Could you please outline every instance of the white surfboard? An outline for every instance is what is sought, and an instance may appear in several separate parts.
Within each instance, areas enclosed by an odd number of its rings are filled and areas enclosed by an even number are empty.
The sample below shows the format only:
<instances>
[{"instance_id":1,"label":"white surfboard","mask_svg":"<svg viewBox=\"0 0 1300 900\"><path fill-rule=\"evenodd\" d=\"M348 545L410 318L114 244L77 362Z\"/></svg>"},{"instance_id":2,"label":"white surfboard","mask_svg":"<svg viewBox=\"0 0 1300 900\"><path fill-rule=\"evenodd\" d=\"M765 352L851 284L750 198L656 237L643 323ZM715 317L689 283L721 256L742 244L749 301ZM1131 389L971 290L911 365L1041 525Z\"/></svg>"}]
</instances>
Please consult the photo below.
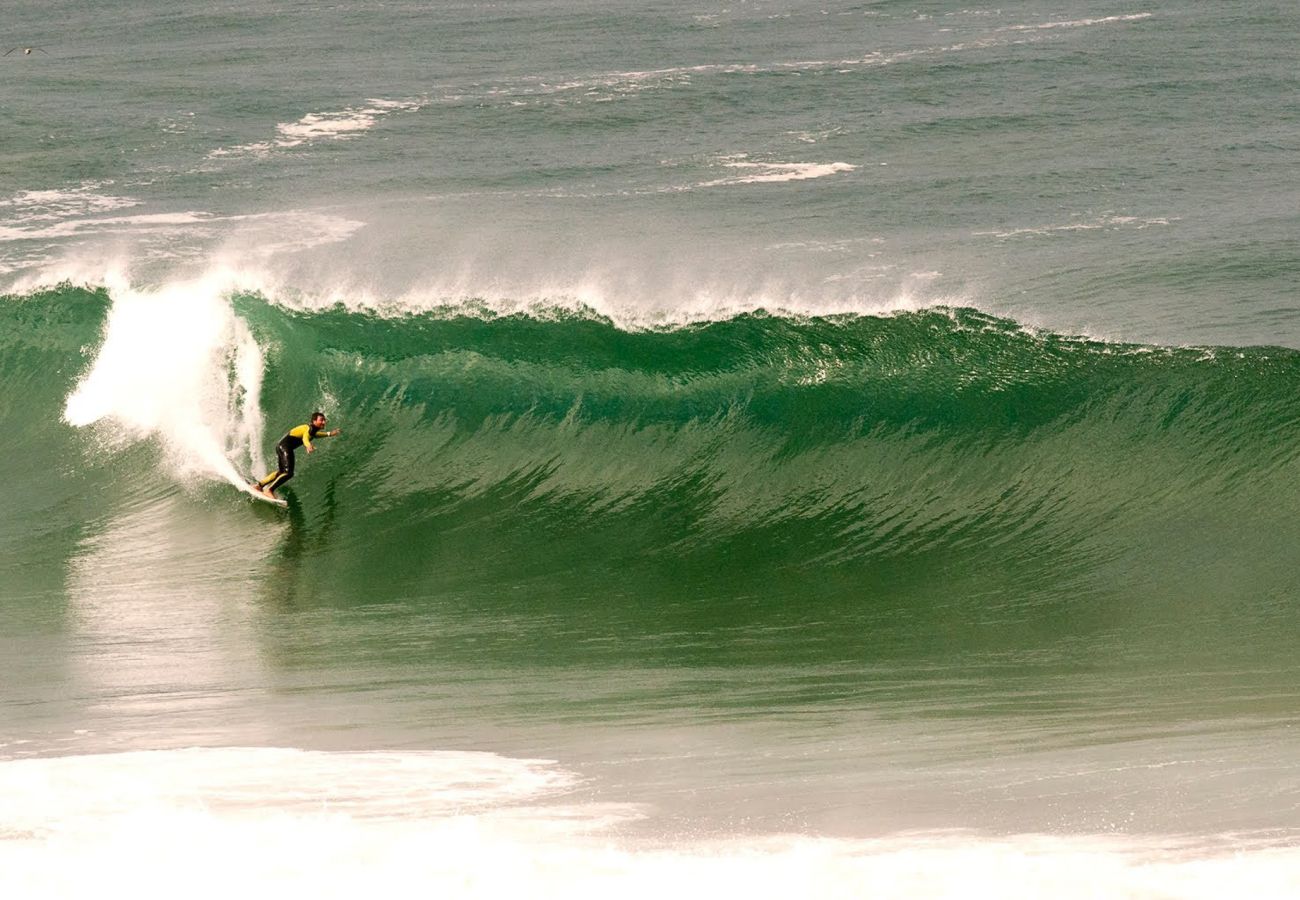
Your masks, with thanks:
<instances>
[{"instance_id":1,"label":"white surfboard","mask_svg":"<svg viewBox=\"0 0 1300 900\"><path fill-rule=\"evenodd\" d=\"M255 498L264 502L282 507L287 507L287 501L283 499L269 497L259 490L250 485L244 488L245 492Z\"/></svg>"}]
</instances>

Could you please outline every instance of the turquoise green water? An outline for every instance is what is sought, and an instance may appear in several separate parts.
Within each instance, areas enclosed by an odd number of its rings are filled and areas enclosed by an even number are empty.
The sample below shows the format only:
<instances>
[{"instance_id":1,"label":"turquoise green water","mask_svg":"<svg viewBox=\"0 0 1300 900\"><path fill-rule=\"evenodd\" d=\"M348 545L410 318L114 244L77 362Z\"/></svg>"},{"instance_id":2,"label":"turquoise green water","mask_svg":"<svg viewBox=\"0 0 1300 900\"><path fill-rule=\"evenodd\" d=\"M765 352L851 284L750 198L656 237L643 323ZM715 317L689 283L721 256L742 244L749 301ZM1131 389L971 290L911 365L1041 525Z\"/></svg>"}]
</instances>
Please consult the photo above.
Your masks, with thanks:
<instances>
[{"instance_id":1,"label":"turquoise green water","mask_svg":"<svg viewBox=\"0 0 1300 900\"><path fill-rule=\"evenodd\" d=\"M1294 888L1296 668L1297 225L1294 12L1249 4L1032 3L987 10L942 4L524 4L186 4L112 12L74 3L17 9L13 41L49 51L5 56L0 84L0 449L6 462L0 530L0 793L0 884L40 897L76 889L163 839L219 848L261 884L342 893L407 877L462 896L680 894L679 879L772 897L815 882L824 896L933 896L970 882L1066 897L1088 885L1137 896L1213 896L1249 876L1271 897ZM285 511L254 503L235 487L268 467L276 439L317 407L343 432L299 460ZM195 858L177 847L171 866L144 866L160 885ZM247 890L234 874L213 891Z\"/></svg>"}]
</instances>

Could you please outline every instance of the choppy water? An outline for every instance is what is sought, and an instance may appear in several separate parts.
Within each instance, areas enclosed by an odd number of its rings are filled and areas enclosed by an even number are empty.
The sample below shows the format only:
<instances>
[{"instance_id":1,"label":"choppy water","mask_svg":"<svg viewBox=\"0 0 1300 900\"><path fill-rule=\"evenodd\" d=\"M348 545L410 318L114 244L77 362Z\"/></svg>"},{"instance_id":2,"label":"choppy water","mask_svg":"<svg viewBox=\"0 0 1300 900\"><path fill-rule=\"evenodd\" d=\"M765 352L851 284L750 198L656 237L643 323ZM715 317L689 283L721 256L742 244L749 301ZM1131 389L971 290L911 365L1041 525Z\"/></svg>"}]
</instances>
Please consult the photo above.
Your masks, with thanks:
<instances>
[{"instance_id":1,"label":"choppy water","mask_svg":"<svg viewBox=\"0 0 1300 900\"><path fill-rule=\"evenodd\" d=\"M411 884L453 895L655 896L737 890L756 896L951 896L978 885L1006 896L1224 896L1249 881L1259 896L1289 896L1297 885L1297 469L1300 283L1299 13L1286 4L1045 2L976 9L948 3L566 3L40 4L8 11L6 41L42 49L0 59L0 452L0 885L23 896L60 896L127 875L148 895L218 855L233 863L200 890L307 890L333 897ZM285 511L253 503L231 485L266 468L275 439L319 406L344 433L300 462Z\"/></svg>"}]
</instances>

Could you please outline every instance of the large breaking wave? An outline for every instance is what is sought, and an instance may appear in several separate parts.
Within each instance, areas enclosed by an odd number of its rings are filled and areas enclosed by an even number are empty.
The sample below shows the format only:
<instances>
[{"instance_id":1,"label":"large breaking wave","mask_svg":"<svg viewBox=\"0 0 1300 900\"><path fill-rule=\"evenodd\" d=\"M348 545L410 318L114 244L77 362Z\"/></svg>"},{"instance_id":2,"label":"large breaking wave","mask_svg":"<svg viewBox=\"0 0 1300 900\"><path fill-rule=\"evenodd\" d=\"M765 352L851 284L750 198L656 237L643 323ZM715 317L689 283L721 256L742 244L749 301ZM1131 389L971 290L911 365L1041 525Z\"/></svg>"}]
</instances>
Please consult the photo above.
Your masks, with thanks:
<instances>
[{"instance_id":1,"label":"large breaking wave","mask_svg":"<svg viewBox=\"0 0 1300 900\"><path fill-rule=\"evenodd\" d=\"M1300 533L1294 523L1300 353L1274 348L1175 348L1114 344L1036 331L971 309L945 308L874 317L791 318L757 313L676 328L624 330L595 315L557 310L505 315L462 307L399 317L335 309L295 312L248 293L175 296L65 286L0 303L0 366L11 501L30 515L9 518L2 539L17 560L45 535L86 529L114 514L178 494L195 517L267 515L268 530L284 523L224 484L261 469L278 435L321 406L344 435L299 467L290 515L316 578L345 580L382 596L534 585L538 591L665 598L695 591L732 599L770 594L870 605L969 604L1014 618L1026 606L1112 602L1266 607L1289 604L1300 579L1287 562Z\"/></svg>"}]
</instances>

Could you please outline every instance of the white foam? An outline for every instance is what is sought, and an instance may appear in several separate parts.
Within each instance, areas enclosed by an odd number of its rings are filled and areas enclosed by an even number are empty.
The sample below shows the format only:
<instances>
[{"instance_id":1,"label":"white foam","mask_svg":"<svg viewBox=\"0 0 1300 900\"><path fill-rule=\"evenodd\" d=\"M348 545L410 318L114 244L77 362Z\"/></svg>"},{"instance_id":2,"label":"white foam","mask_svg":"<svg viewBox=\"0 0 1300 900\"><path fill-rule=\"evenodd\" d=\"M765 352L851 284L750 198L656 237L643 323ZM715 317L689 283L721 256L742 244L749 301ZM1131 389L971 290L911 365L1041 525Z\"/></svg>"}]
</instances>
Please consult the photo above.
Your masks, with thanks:
<instances>
[{"instance_id":1,"label":"white foam","mask_svg":"<svg viewBox=\"0 0 1300 900\"><path fill-rule=\"evenodd\" d=\"M901 834L870 839L832 839L800 834L742 835L707 841L679 831L665 840L636 839L619 827L654 810L578 800L574 776L552 763L475 752L331 753L228 747L0 762L0 895L28 900L87 895L127 885L133 896L307 896L325 898L368 896L607 898L742 896L750 898L913 898L994 896L1012 899L1117 897L1209 899L1236 896L1280 900L1300 892L1300 848L1227 835L1198 844L1180 838L1070 835Z\"/></svg>"},{"instance_id":2,"label":"white foam","mask_svg":"<svg viewBox=\"0 0 1300 900\"><path fill-rule=\"evenodd\" d=\"M278 748L189 748L169 751L149 751L0 762L0 791L8 801L2 813L6 830L38 833L87 816L110 817L189 807L201 802L206 810L222 814L269 813L289 815L340 812L371 820L415 820L531 800L574 784L574 776L548 761L511 759L487 753L459 752L385 753L327 753Z\"/></svg>"},{"instance_id":3,"label":"white foam","mask_svg":"<svg viewBox=\"0 0 1300 900\"><path fill-rule=\"evenodd\" d=\"M1127 22L1139 21L1151 18L1153 14L1149 12L1130 14L1033 24L1008 26L999 30L1008 31L1035 31L1065 28L1079 28Z\"/></svg>"},{"instance_id":4,"label":"white foam","mask_svg":"<svg viewBox=\"0 0 1300 900\"><path fill-rule=\"evenodd\" d=\"M107 213L140 205L141 201L131 198L102 192L103 188L113 183L88 181L71 188L22 191L7 199L0 200L0 242L69 236L79 230L78 220L84 222L88 216L102 216Z\"/></svg>"},{"instance_id":5,"label":"white foam","mask_svg":"<svg viewBox=\"0 0 1300 900\"><path fill-rule=\"evenodd\" d=\"M373 129L380 119L395 112L419 110L423 103L412 100L388 100L371 98L364 106L348 107L342 110L310 113L293 122L276 124L276 138L228 148L220 148L209 153L209 158L245 155L265 155L276 149L286 149L321 140L334 140L350 138Z\"/></svg>"},{"instance_id":6,"label":"white foam","mask_svg":"<svg viewBox=\"0 0 1300 900\"><path fill-rule=\"evenodd\" d=\"M818 131L808 131L786 132L802 143L815 144L845 134L845 129L837 126L822 129Z\"/></svg>"},{"instance_id":7,"label":"white foam","mask_svg":"<svg viewBox=\"0 0 1300 900\"><path fill-rule=\"evenodd\" d=\"M643 70L632 70L598 73L561 82L547 82L535 77L523 78L487 89L482 96L525 107L540 100L521 102L517 97L548 98L571 93L580 93L588 99L608 100L609 94L630 95L646 90L667 89L689 84L698 76L735 75L762 75L776 73L852 72L865 68L883 67L938 55L960 53L1028 42L1028 37L987 37L956 43L896 51L875 50L856 57L836 59L810 59L757 63L708 63ZM474 99L463 95L449 95L441 98L442 102L464 102Z\"/></svg>"},{"instance_id":8,"label":"white foam","mask_svg":"<svg viewBox=\"0 0 1300 900\"><path fill-rule=\"evenodd\" d=\"M58 221L69 217L103 213L137 205L141 202L131 198L98 192L103 188L113 183L86 181L73 188L22 191L6 200L0 200L0 214L18 224L34 222Z\"/></svg>"},{"instance_id":9,"label":"white foam","mask_svg":"<svg viewBox=\"0 0 1300 900\"><path fill-rule=\"evenodd\" d=\"M66 401L64 421L80 427L103 421L111 425L115 439L131 441L157 438L166 449L175 473L223 479L239 487L247 482L228 458L237 447L249 452L248 468L261 461L255 456L261 423L259 408L261 352L246 326L234 314L226 298L232 279L218 275L194 282L177 282L155 290L132 287L123 276L109 273L107 281L112 304L105 326L104 337L90 368Z\"/></svg>"},{"instance_id":10,"label":"white foam","mask_svg":"<svg viewBox=\"0 0 1300 900\"><path fill-rule=\"evenodd\" d=\"M722 159L724 165L742 173L730 177L703 182L694 186L701 188L741 184L778 183L814 179L855 170L857 166L843 162L821 163L781 163L748 161L742 154Z\"/></svg>"},{"instance_id":11,"label":"white foam","mask_svg":"<svg viewBox=\"0 0 1300 900\"><path fill-rule=\"evenodd\" d=\"M214 279L228 283L251 283L253 291L266 277L258 273L272 260L291 261L301 252L345 241L366 226L363 222L317 211L290 210L276 213L221 216L196 212L149 214L68 221L7 235L0 227L0 237L51 239L51 244L8 257L13 265L0 266L0 274L14 273L13 279L0 283L0 293L25 294L67 283L94 287L124 282L128 270L135 281L144 273L153 273L153 283L207 281ZM80 238L60 246L55 238Z\"/></svg>"},{"instance_id":12,"label":"white foam","mask_svg":"<svg viewBox=\"0 0 1300 900\"><path fill-rule=\"evenodd\" d=\"M1121 228L1143 229L1158 226L1166 226L1178 220L1177 218L1156 217L1146 218L1130 216L1105 215L1091 220L1061 224L1033 226L1010 229L972 232L973 236L991 236L1002 238L1028 236L1040 236L1064 232L1078 232L1116 229Z\"/></svg>"},{"instance_id":13,"label":"white foam","mask_svg":"<svg viewBox=\"0 0 1300 900\"><path fill-rule=\"evenodd\" d=\"M148 214L94 218L70 219L42 227L0 227L0 241L46 239L55 239L102 232L125 231L140 233L163 230L174 231L191 226L203 224L211 219L209 215L199 212L188 212Z\"/></svg>"},{"instance_id":14,"label":"white foam","mask_svg":"<svg viewBox=\"0 0 1300 900\"><path fill-rule=\"evenodd\" d=\"M407 268L357 267L354 261L389 251L382 228L363 229L362 223L325 216L318 223L297 213L242 221L220 244L210 242L191 258L156 259L136 246L115 266L117 246L86 246L26 271L0 287L0 292L21 295L68 284L108 288L116 308L196 304L216 317L204 327L224 328L230 313L222 292L254 293L283 308L310 313L339 306L353 312L396 318L419 314L489 316L521 313L541 317L567 313L599 316L626 330L687 326L759 311L782 316L887 315L946 305L970 305L971 298L906 276L871 236L828 242L775 242L760 265L722 264L717 248L662 248L653 253L612 240L597 254L523 255L499 236L477 234L459 243L448 241ZM124 359L170 341L149 335L148 315L135 324ZM860 265L828 269L823 259L827 253L863 255ZM175 334L199 342L199 322L177 321ZM235 345L223 337L220 351L203 344L202 352L233 354ZM311 250L351 238L346 252ZM149 366L145 355L132 365ZM740 178L763 173L741 170Z\"/></svg>"}]
</instances>

